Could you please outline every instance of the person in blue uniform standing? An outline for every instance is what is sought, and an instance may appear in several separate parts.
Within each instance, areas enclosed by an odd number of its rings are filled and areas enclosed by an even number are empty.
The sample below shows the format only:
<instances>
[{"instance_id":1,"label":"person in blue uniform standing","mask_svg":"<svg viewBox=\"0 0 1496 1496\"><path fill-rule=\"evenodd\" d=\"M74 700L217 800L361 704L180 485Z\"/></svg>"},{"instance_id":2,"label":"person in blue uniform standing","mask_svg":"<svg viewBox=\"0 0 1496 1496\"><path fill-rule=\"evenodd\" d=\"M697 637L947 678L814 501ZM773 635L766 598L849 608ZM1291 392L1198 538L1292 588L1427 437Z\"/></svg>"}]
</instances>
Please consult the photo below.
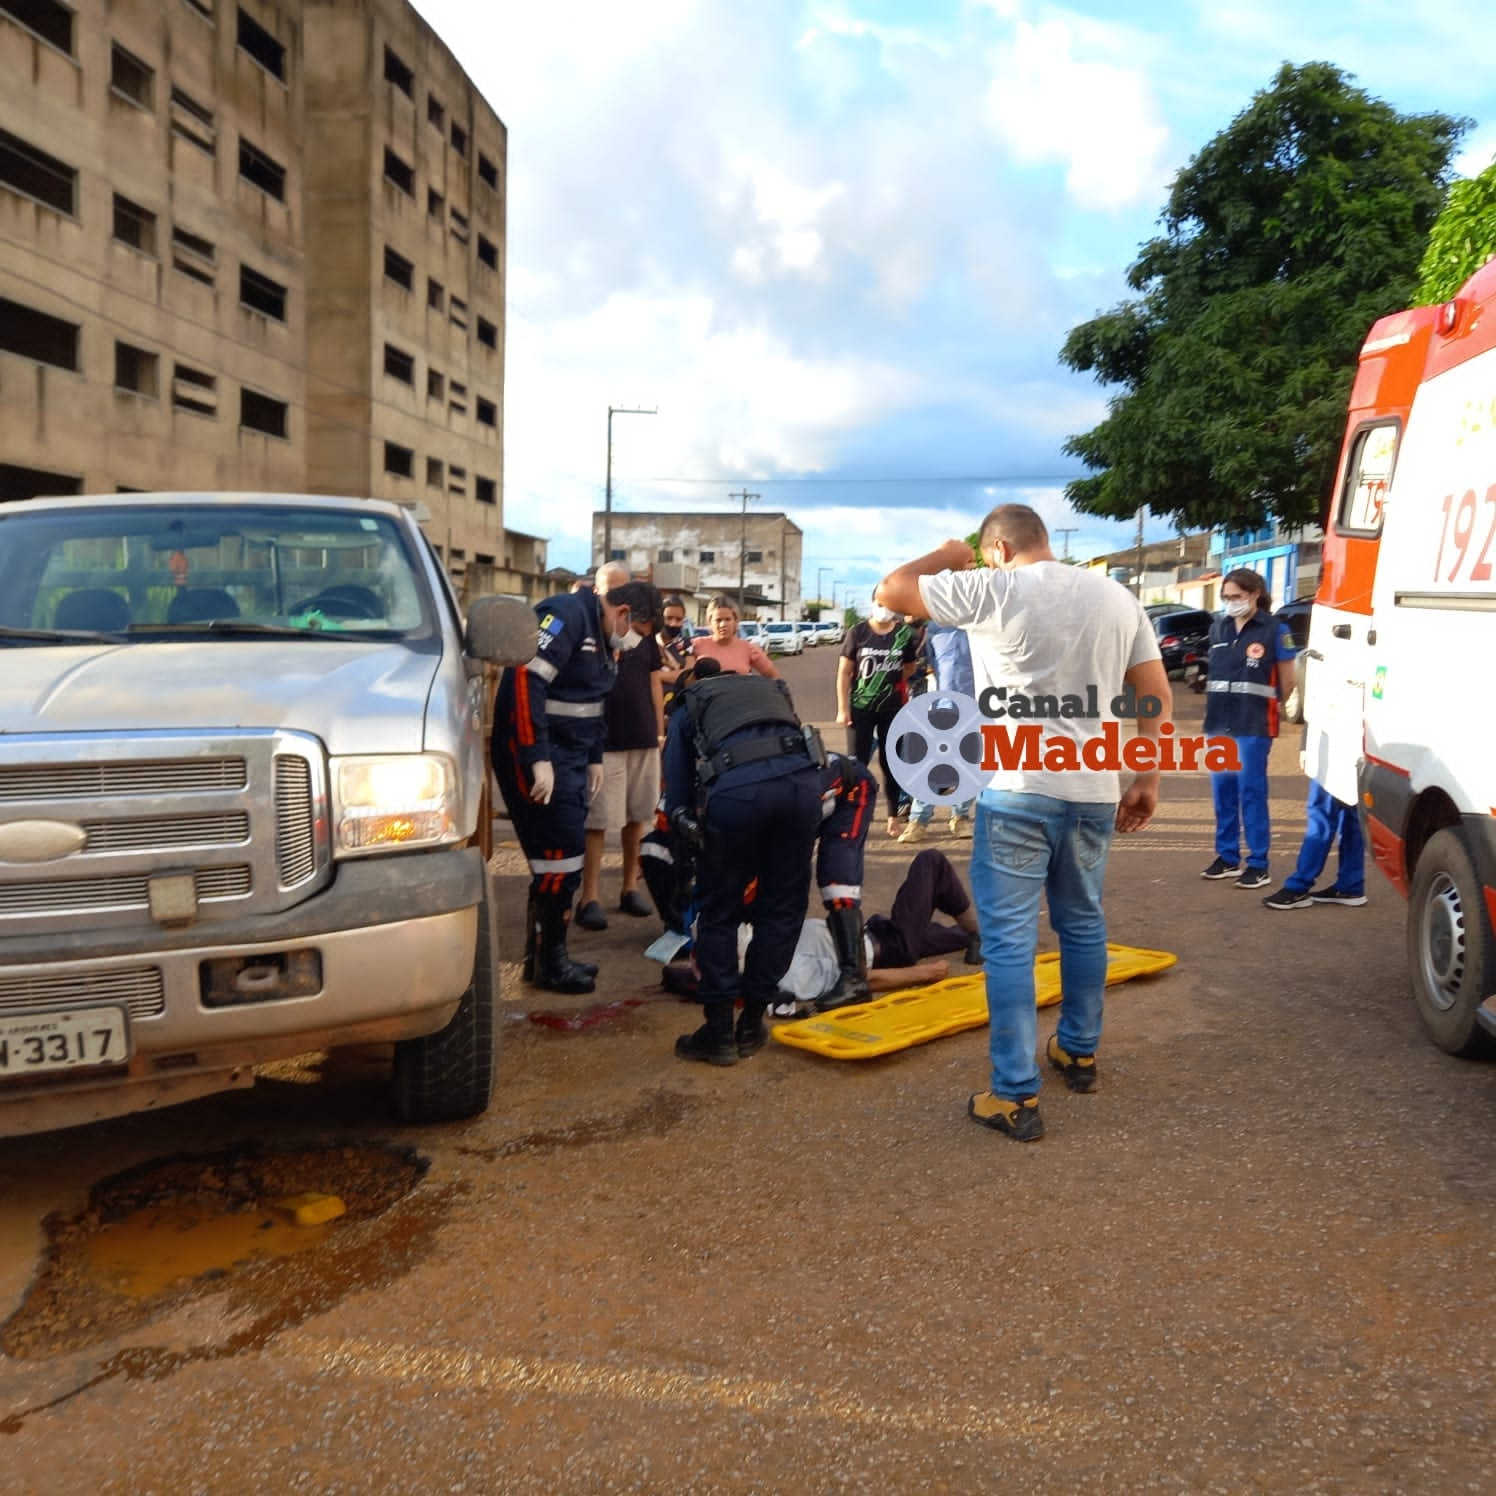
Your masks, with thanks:
<instances>
[{"instance_id":1,"label":"person in blue uniform standing","mask_svg":"<svg viewBox=\"0 0 1496 1496\"><path fill-rule=\"evenodd\" d=\"M766 1040L765 1015L792 956L804 916L810 887L812 853L822 814L822 756L806 738L783 683L756 675L723 674L697 681L682 693L667 730L664 763L666 813L671 823L698 841L696 960L705 1021L699 1029L676 1040L676 1056L727 1067L756 1052ZM737 939L747 885L755 885L747 913L754 931L739 971ZM740 996L744 1007L734 1029L734 1005Z\"/></svg>"},{"instance_id":2,"label":"person in blue uniform standing","mask_svg":"<svg viewBox=\"0 0 1496 1496\"><path fill-rule=\"evenodd\" d=\"M1205 735L1230 737L1237 747L1240 770L1211 772L1216 858L1201 874L1206 879L1235 879L1239 888L1261 890L1269 884L1270 829L1267 764L1281 721L1281 701L1294 687L1296 654L1288 626L1274 616L1264 577L1252 570L1238 567L1223 577L1220 592L1226 615L1214 623L1209 634L1207 698L1204 725ZM1246 861L1242 863L1241 846L1246 843Z\"/></svg>"},{"instance_id":3,"label":"person in blue uniform standing","mask_svg":"<svg viewBox=\"0 0 1496 1496\"><path fill-rule=\"evenodd\" d=\"M524 975L535 986L568 994L593 991L597 967L572 960L567 949L567 930L584 860L586 807L603 783L604 701L616 677L614 652L640 643L630 627L633 610L649 611L648 585L628 582L608 588L611 578L600 572L595 590L555 596L535 605L539 624L536 653L526 666L503 671L496 703L491 759L500 792L531 870Z\"/></svg>"}]
</instances>

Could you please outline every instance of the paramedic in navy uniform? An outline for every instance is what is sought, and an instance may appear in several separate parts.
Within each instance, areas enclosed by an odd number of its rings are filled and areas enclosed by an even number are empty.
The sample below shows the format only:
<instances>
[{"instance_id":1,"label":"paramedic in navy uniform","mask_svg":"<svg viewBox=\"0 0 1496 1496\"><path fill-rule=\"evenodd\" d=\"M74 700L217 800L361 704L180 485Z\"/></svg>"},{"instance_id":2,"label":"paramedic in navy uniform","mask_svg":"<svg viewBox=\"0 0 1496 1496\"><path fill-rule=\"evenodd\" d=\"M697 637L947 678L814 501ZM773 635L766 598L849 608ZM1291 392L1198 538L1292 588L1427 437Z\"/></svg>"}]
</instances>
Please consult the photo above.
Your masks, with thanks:
<instances>
[{"instance_id":1,"label":"paramedic in navy uniform","mask_svg":"<svg viewBox=\"0 0 1496 1496\"><path fill-rule=\"evenodd\" d=\"M1270 839L1268 758L1281 721L1280 702L1294 687L1296 654L1287 625L1274 616L1264 577L1248 568L1236 568L1223 576L1220 593L1226 616L1213 623L1209 637L1207 698L1204 722L1205 734L1230 736L1237 746L1241 770L1211 772L1216 858L1201 874L1205 879L1234 879L1238 888L1261 890L1270 883L1269 860ZM1245 866L1240 855L1243 839L1247 845Z\"/></svg>"},{"instance_id":2,"label":"paramedic in navy uniform","mask_svg":"<svg viewBox=\"0 0 1496 1496\"><path fill-rule=\"evenodd\" d=\"M683 691L667 727L664 766L666 815L677 825L681 816L699 822L703 842L698 855L695 955L705 1024L676 1042L677 1057L726 1066L755 1053L767 1039L763 1018L793 957L809 895L812 855L822 815L822 771L811 755L783 683L763 676L723 673L695 683ZM757 880L746 913L754 932L738 973L738 926L745 915L744 889ZM734 1032L733 1007L741 994L744 1007Z\"/></svg>"},{"instance_id":3,"label":"paramedic in navy uniform","mask_svg":"<svg viewBox=\"0 0 1496 1496\"><path fill-rule=\"evenodd\" d=\"M524 976L537 987L576 994L594 990L596 967L571 960L567 950L567 928L583 865L587 803L603 783L604 700L616 677L613 652L641 642L630 628L632 609L639 601L648 610L648 597L635 598L636 584L621 583L605 568L597 574L596 589L551 597L536 605L539 627L536 655L524 668L503 671L496 705L491 757L500 792L531 870Z\"/></svg>"}]
</instances>

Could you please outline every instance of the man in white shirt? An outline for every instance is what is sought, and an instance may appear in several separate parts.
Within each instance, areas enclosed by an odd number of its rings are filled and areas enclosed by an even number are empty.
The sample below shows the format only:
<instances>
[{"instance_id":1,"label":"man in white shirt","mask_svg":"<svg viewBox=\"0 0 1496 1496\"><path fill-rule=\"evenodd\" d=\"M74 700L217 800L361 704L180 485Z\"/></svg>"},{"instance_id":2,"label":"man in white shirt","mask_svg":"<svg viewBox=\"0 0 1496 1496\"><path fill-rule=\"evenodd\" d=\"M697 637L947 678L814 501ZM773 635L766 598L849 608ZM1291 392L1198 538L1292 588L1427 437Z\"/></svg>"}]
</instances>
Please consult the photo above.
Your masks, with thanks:
<instances>
[{"instance_id":1,"label":"man in white shirt","mask_svg":"<svg viewBox=\"0 0 1496 1496\"><path fill-rule=\"evenodd\" d=\"M996 507L983 522L978 542L986 569L976 571L970 545L958 539L889 573L874 596L887 607L964 629L969 637L979 703L1007 711L1019 698L1079 704L1069 715L1047 714L1040 726L1047 747L1037 767L1021 753L995 770L978 800L970 879L981 927L990 1023L991 1088L969 1098L970 1117L1020 1141L1037 1141L1045 1130L1039 1111L1034 964L1042 893L1060 946L1063 999L1058 1027L1046 1055L1074 1092L1095 1090L1107 958L1102 886L1112 830L1135 831L1147 826L1158 801L1159 771L1137 774L1123 793L1116 767L1088 767L1104 758L1111 704L1129 685L1140 699L1157 698L1154 715L1137 714L1139 735L1156 739L1173 701L1154 631L1136 597L1103 575L1057 560L1041 517L1026 505L1008 504ZM1031 736L1035 726L1014 710L1008 720L992 718L1001 732L1018 729Z\"/></svg>"}]
</instances>

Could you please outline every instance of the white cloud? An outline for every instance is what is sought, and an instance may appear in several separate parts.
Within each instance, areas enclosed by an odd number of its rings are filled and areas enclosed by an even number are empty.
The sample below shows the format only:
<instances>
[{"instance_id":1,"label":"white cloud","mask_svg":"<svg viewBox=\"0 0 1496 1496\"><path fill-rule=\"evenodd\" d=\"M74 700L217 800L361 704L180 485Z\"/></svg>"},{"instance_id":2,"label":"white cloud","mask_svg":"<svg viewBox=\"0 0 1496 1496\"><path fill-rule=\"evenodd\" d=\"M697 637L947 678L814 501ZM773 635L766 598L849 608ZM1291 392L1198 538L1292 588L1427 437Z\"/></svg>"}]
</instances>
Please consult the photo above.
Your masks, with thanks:
<instances>
[{"instance_id":1,"label":"white cloud","mask_svg":"<svg viewBox=\"0 0 1496 1496\"><path fill-rule=\"evenodd\" d=\"M1141 71L1106 59L1109 29L1092 24L1080 27L1059 14L1034 22L1018 20L1011 40L998 44L993 53L993 75L987 98L988 120L1020 163L1031 165L1059 162L1065 164L1067 189L1082 207L1113 210L1157 198L1168 134L1147 79Z\"/></svg>"}]
</instances>

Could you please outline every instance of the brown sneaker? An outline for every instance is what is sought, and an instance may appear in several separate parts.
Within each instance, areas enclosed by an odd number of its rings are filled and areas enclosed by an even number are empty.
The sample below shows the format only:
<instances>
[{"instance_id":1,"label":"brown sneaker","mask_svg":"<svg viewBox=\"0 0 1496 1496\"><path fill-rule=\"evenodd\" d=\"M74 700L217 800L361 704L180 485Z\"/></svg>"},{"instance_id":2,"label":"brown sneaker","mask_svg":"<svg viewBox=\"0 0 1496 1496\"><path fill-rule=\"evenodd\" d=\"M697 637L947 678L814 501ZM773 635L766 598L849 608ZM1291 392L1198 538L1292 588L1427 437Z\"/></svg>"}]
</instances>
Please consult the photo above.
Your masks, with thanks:
<instances>
[{"instance_id":1,"label":"brown sneaker","mask_svg":"<svg viewBox=\"0 0 1496 1496\"><path fill-rule=\"evenodd\" d=\"M1059 1044L1056 1036L1050 1035L1046 1047L1046 1055L1050 1064L1062 1073L1070 1090L1081 1094L1093 1092L1097 1088L1098 1076L1095 1056L1075 1056L1064 1051Z\"/></svg>"},{"instance_id":2,"label":"brown sneaker","mask_svg":"<svg viewBox=\"0 0 1496 1496\"><path fill-rule=\"evenodd\" d=\"M1039 1111L1037 1095L1015 1100L995 1096L992 1092L973 1093L968 1102L968 1115L976 1122L1007 1135L1021 1142L1037 1141L1044 1136L1045 1126Z\"/></svg>"}]
</instances>

